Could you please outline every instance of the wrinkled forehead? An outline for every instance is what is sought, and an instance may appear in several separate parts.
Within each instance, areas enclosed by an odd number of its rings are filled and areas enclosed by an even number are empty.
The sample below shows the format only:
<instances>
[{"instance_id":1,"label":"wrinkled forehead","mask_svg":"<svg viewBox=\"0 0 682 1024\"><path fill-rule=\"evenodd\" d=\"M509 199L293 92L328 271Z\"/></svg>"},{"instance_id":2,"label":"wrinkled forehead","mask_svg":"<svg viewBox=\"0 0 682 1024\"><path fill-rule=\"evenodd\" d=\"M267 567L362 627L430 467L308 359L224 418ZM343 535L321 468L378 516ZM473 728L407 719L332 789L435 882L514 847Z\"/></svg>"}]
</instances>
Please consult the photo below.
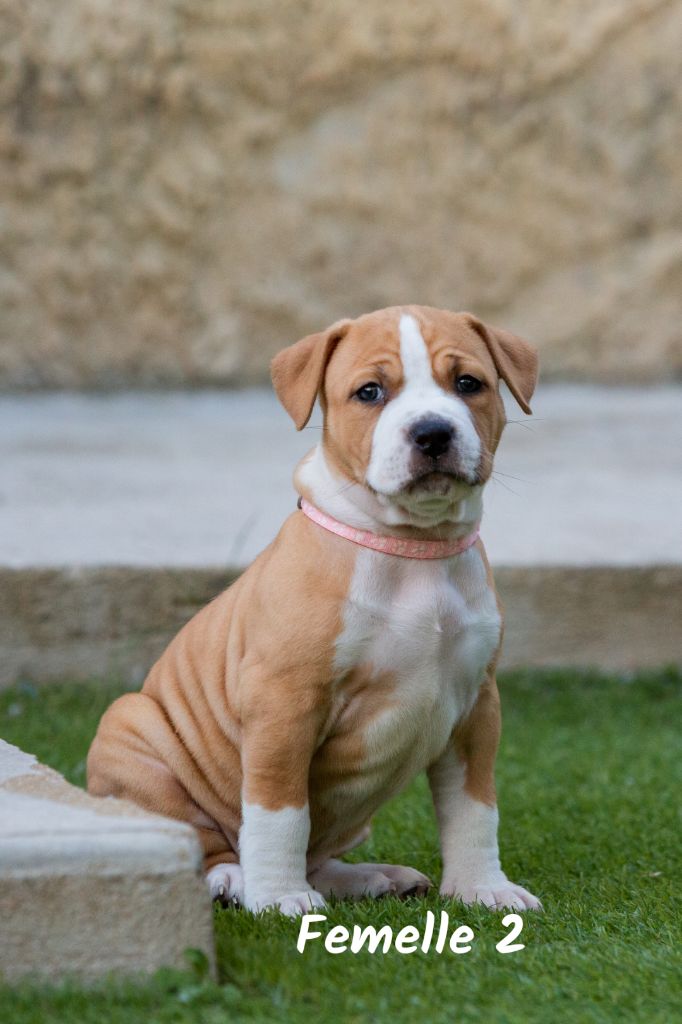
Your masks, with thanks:
<instances>
[{"instance_id":1,"label":"wrinkled forehead","mask_svg":"<svg viewBox=\"0 0 682 1024\"><path fill-rule=\"evenodd\" d=\"M446 356L467 361L469 370L475 366L487 376L496 379L495 366L485 343L466 315L418 306L393 307L362 316L355 320L334 353L327 372L327 384L348 378L356 372L378 368L382 369L400 383L428 359L432 365Z\"/></svg>"}]
</instances>

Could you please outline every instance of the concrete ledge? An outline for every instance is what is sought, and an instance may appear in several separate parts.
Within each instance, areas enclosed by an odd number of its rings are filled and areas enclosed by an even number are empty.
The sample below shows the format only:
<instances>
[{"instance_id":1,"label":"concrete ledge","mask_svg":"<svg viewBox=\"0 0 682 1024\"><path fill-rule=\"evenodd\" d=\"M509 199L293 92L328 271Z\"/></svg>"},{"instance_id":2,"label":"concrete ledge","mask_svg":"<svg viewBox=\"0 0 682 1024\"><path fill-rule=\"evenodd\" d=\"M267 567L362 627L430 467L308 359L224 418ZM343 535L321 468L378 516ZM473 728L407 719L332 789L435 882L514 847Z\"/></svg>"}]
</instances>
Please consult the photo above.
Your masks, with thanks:
<instances>
[{"instance_id":1,"label":"concrete ledge","mask_svg":"<svg viewBox=\"0 0 682 1024\"><path fill-rule=\"evenodd\" d=\"M495 569L495 576L506 614L502 667L547 666L582 666L624 671L682 662L682 565L640 567L532 567L528 569L503 567Z\"/></svg>"},{"instance_id":2,"label":"concrete ledge","mask_svg":"<svg viewBox=\"0 0 682 1024\"><path fill-rule=\"evenodd\" d=\"M9 685L21 678L43 683L58 679L119 678L132 686L139 685L156 657L185 621L236 578L237 570L195 569L91 568L78 570L0 569L0 685ZM619 670L682 662L682 635L675 624L682 620L682 565L666 567L497 567L495 574L507 617L503 665L509 666L587 665Z\"/></svg>"},{"instance_id":3,"label":"concrete ledge","mask_svg":"<svg viewBox=\"0 0 682 1024\"><path fill-rule=\"evenodd\" d=\"M0 686L7 686L20 677L39 682L68 678L79 679L114 676L134 685L140 683L170 638L191 616L236 578L236 571L127 568L118 567L97 569L0 569L0 649L4 653L0 665Z\"/></svg>"},{"instance_id":4,"label":"concrete ledge","mask_svg":"<svg viewBox=\"0 0 682 1024\"><path fill-rule=\"evenodd\" d=\"M35 758L0 740L0 915L3 937L0 956L0 974L9 981L25 976L55 979L67 974L89 981L112 972L134 974L153 972L161 966L184 966L183 951L189 947L202 949L213 963L212 917L209 898L201 873L201 850L193 830L184 824L147 813L125 801L94 798L67 783L59 774L37 762Z\"/></svg>"}]
</instances>

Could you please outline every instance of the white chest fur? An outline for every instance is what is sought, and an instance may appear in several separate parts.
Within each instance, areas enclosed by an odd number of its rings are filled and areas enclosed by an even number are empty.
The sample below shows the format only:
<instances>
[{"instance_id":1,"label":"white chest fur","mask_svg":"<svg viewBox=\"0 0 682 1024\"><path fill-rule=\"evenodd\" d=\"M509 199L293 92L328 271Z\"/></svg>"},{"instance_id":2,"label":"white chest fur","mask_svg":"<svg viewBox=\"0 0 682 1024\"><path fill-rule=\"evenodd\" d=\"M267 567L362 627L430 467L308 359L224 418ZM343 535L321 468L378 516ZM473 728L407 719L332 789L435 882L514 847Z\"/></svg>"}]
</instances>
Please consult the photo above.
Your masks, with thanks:
<instances>
[{"instance_id":1,"label":"white chest fur","mask_svg":"<svg viewBox=\"0 0 682 1024\"><path fill-rule=\"evenodd\" d=\"M382 776L395 778L398 764L401 783L433 761L445 746L455 724L471 710L485 672L499 642L500 620L494 593L489 587L482 558L474 547L450 560L422 561L391 557L365 549L359 550L344 615L344 628L337 641L335 664L340 677L360 667L372 677L393 679L391 698L384 710L368 719L364 733L368 773L379 782Z\"/></svg>"}]
</instances>

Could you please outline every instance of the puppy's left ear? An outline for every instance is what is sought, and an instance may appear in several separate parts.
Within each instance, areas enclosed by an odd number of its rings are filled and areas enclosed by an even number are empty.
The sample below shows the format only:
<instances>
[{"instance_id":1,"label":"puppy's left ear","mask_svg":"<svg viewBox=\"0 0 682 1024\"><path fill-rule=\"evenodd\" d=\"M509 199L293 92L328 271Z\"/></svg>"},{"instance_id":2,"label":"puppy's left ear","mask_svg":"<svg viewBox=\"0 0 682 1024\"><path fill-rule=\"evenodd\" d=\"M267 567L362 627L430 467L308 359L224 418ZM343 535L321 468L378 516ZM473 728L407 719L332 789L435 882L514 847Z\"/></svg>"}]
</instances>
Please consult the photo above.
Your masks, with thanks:
<instances>
[{"instance_id":1,"label":"puppy's left ear","mask_svg":"<svg viewBox=\"0 0 682 1024\"><path fill-rule=\"evenodd\" d=\"M499 375L505 382L519 405L526 414L531 414L530 402L537 383L538 373L538 352L525 340L505 330L488 326L471 314L466 314L472 326L482 337L488 348Z\"/></svg>"},{"instance_id":2,"label":"puppy's left ear","mask_svg":"<svg viewBox=\"0 0 682 1024\"><path fill-rule=\"evenodd\" d=\"M349 318L337 322L325 331L307 336L291 346L279 352L273 359L270 365L272 381L278 398L295 423L297 430L302 430L308 422L323 381L327 365L337 344L346 334L352 322Z\"/></svg>"}]
</instances>

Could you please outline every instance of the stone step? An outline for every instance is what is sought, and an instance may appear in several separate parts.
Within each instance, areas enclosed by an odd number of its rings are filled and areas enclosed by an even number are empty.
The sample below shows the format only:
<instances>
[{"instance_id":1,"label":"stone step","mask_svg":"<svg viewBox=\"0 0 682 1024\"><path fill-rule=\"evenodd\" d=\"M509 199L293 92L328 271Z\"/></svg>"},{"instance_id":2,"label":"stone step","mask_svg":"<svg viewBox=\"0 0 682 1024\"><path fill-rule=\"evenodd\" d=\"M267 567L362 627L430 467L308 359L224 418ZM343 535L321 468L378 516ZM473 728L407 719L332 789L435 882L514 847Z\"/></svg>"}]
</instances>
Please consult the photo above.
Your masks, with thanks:
<instances>
[{"instance_id":1,"label":"stone step","mask_svg":"<svg viewBox=\"0 0 682 1024\"><path fill-rule=\"evenodd\" d=\"M152 665L172 637L190 617L230 583L236 573L223 569L84 568L73 570L0 570L0 687L22 679L42 683L64 679L115 678L137 688ZM501 664L504 668L532 666L593 666L620 671L682 662L682 565L663 566L571 566L497 567L495 579L505 610L506 625Z\"/></svg>"},{"instance_id":2,"label":"stone step","mask_svg":"<svg viewBox=\"0 0 682 1024\"><path fill-rule=\"evenodd\" d=\"M125 975L149 974L162 966L187 967L183 952L189 948L202 950L214 964L211 904L201 870L201 851L197 837L189 826L145 812L127 801L95 798L66 782L62 776L19 749L0 739L0 977L13 982L25 976L53 981L67 974L89 982L113 972Z\"/></svg>"}]
</instances>

